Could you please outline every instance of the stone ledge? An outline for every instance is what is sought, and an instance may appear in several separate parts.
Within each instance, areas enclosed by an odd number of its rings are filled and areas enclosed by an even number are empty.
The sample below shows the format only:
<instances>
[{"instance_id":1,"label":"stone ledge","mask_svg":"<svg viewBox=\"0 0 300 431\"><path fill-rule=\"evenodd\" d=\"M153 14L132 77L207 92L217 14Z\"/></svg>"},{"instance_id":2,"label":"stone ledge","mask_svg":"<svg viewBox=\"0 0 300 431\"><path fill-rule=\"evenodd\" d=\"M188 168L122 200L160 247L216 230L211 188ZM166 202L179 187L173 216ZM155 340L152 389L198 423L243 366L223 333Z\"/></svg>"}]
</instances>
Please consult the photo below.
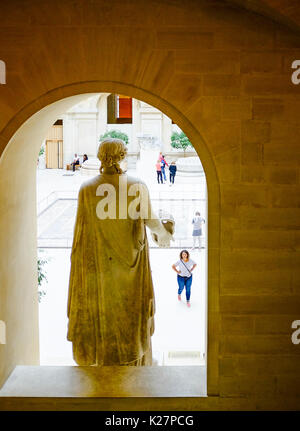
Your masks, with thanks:
<instances>
[{"instance_id":1,"label":"stone ledge","mask_svg":"<svg viewBox=\"0 0 300 431\"><path fill-rule=\"evenodd\" d=\"M206 368L202 366L123 367L114 366L100 367L53 366L17 366L11 374L0 391L0 406L5 398L79 398L98 398L159 397L206 397Z\"/></svg>"}]
</instances>

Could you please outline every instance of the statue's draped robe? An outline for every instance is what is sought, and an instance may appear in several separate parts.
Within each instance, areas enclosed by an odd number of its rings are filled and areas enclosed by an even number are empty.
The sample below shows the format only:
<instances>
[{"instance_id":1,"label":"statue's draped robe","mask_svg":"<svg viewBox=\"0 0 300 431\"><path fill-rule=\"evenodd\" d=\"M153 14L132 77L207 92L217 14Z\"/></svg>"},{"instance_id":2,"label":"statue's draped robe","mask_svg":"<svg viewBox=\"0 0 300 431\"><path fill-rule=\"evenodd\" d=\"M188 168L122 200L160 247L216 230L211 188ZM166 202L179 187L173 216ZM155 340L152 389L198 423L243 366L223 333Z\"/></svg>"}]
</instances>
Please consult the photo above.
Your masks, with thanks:
<instances>
[{"instance_id":1,"label":"statue's draped robe","mask_svg":"<svg viewBox=\"0 0 300 431\"><path fill-rule=\"evenodd\" d=\"M151 336L154 330L154 314L155 308L153 287L149 259L149 252L145 226L146 220L140 218L136 220L118 218L118 209L119 175L101 174L83 184L79 192L77 212L72 249L68 304L68 315L69 321L67 339L73 343L73 356L78 365L151 365L152 358L151 349ZM97 204L103 197L95 195L99 184L112 183L116 190L117 203L116 207L117 219L99 219L96 213ZM123 179L126 177L129 186L140 181L122 174ZM128 203L134 198L128 198Z\"/></svg>"}]
</instances>

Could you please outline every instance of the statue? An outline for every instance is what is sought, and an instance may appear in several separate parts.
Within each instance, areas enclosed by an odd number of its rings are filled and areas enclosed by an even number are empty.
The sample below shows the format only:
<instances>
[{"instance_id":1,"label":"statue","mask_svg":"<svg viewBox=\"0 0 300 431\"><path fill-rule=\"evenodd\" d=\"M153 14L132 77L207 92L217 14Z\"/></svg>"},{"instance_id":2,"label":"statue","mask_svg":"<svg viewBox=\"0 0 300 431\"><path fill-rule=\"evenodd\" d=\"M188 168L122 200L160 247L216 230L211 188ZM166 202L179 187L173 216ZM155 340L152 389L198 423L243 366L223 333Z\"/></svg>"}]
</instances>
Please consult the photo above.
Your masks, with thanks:
<instances>
[{"instance_id":1,"label":"statue","mask_svg":"<svg viewBox=\"0 0 300 431\"><path fill-rule=\"evenodd\" d=\"M153 213L147 187L140 179L127 176L122 170L120 164L125 158L127 151L124 141L117 139L106 139L100 143L97 156L101 162L100 175L83 183L79 191L78 204L71 256L71 264L67 313L69 319L67 339L73 343L73 357L78 365L131 365L135 366L152 364L151 337L154 331L154 323L155 303L149 258L149 252L146 231L147 225L160 248L169 246L173 231L173 225L169 223L165 224Z\"/></svg>"}]
</instances>

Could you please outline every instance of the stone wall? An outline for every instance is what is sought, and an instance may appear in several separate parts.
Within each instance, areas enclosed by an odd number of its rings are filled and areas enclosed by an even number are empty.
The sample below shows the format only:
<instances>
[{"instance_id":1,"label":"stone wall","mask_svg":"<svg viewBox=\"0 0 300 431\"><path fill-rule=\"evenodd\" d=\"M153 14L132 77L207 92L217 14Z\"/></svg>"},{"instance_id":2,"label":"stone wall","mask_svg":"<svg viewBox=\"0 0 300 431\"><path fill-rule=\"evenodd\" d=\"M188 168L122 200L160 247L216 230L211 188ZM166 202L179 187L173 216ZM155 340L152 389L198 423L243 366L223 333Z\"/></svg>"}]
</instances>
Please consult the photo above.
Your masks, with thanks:
<instances>
[{"instance_id":1,"label":"stone wall","mask_svg":"<svg viewBox=\"0 0 300 431\"><path fill-rule=\"evenodd\" d=\"M63 97L73 94L71 85L88 81L124 83L131 91L131 96L141 99L138 88L148 94L147 103L151 103L170 116L171 110L179 126L193 139L192 129L202 136L202 140L194 142L207 176L210 227L220 217L220 233L209 232L209 301L208 370L210 395L220 395L223 405L239 407L247 398L259 408L290 408L300 403L300 346L291 343L291 322L300 318L300 277L299 252L300 240L299 127L300 87L291 83L291 62L300 58L300 34L259 15L213 1L110 1L34 1L22 2L15 0L2 5L0 58L7 64L7 84L0 86L0 152L5 148L16 127L26 120L25 107L30 104L32 112L49 103L48 93L54 90ZM104 85L103 92L115 91L114 84ZM218 184L211 181L215 168ZM173 407L177 401L171 400L169 405ZM233 399L244 400L240 404Z\"/></svg>"}]
</instances>

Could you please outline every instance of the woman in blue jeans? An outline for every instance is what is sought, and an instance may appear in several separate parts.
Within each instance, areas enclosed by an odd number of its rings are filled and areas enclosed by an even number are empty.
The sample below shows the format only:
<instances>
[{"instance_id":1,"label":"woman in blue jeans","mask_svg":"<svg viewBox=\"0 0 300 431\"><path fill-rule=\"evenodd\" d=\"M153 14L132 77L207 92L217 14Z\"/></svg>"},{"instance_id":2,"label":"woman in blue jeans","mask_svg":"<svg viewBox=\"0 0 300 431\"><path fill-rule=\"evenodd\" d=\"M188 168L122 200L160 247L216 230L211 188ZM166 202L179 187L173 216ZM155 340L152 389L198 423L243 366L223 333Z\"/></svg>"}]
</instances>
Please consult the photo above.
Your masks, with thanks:
<instances>
[{"instance_id":1,"label":"woman in blue jeans","mask_svg":"<svg viewBox=\"0 0 300 431\"><path fill-rule=\"evenodd\" d=\"M173 264L172 267L177 274L177 279L179 288L178 289L178 300L181 301L181 294L185 286L186 292L186 296L187 306L190 307L190 300L192 280L192 272L196 266L196 264L189 256L189 252L186 250L182 250L180 253L180 260Z\"/></svg>"}]
</instances>

